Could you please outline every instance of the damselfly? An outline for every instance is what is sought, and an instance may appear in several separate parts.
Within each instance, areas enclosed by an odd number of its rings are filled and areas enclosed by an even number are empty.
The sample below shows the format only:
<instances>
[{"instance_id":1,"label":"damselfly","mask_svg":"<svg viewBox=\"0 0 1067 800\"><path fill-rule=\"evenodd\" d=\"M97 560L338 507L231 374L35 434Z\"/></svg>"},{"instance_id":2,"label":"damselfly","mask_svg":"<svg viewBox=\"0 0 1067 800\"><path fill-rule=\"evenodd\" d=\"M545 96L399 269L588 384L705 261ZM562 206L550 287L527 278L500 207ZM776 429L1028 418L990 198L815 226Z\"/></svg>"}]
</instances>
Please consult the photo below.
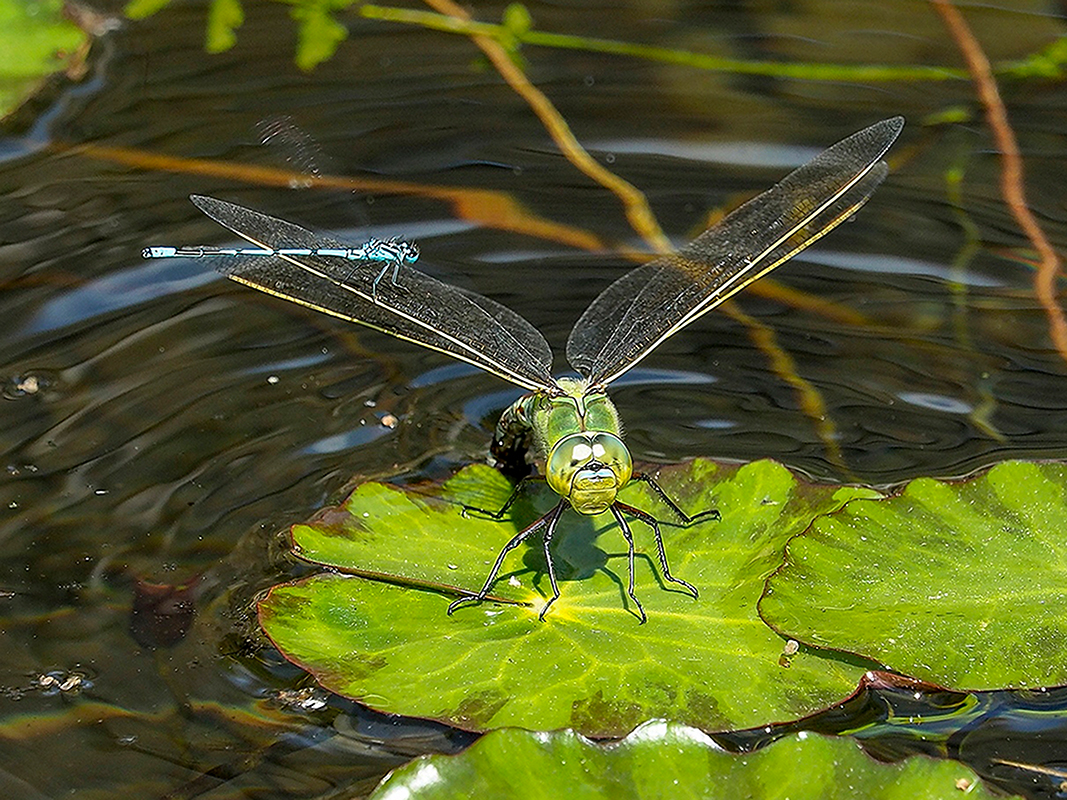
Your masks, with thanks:
<instances>
[{"instance_id":1,"label":"damselfly","mask_svg":"<svg viewBox=\"0 0 1067 800\"><path fill-rule=\"evenodd\" d=\"M383 262L384 264L372 282L372 293L376 294L379 283L392 266L392 282L396 282L400 265L416 263L420 253L416 244L397 239L383 240L372 238L357 247L272 248L268 247L248 248L223 248L199 245L180 247L158 246L146 248L141 255L146 258L183 258L240 257L311 256L338 258L362 262Z\"/></svg>"},{"instance_id":2,"label":"damselfly","mask_svg":"<svg viewBox=\"0 0 1067 800\"><path fill-rule=\"evenodd\" d=\"M675 253L654 259L619 278L595 299L573 328L567 343L566 356L581 378L553 378L551 352L543 336L522 317L486 297L445 284L412 268L399 284L351 267L336 251L348 249L293 224L219 200L195 195L191 199L205 214L261 248L256 258L226 260L219 270L233 280L344 319L360 323L470 363L530 391L502 414L492 451L505 460L529 447L543 477L561 499L551 511L516 534L504 547L480 590L466 593L448 607L449 614L465 603L486 600L507 554L535 533L543 530L542 547L553 594L538 613L541 619L560 593L549 547L561 516L569 508L588 516L611 513L628 546L629 594L641 623L646 615L634 592L634 543L627 517L643 521L652 529L663 578L697 597L697 588L671 574L657 519L650 513L618 501L618 492L631 481L643 480L686 525L694 521L660 489L650 476L634 472L631 456L622 440L618 413L605 388L649 354L660 343L850 218L867 200L889 171L882 157L900 133L905 120L897 116L871 126L839 142L733 212Z\"/></svg>"}]
</instances>

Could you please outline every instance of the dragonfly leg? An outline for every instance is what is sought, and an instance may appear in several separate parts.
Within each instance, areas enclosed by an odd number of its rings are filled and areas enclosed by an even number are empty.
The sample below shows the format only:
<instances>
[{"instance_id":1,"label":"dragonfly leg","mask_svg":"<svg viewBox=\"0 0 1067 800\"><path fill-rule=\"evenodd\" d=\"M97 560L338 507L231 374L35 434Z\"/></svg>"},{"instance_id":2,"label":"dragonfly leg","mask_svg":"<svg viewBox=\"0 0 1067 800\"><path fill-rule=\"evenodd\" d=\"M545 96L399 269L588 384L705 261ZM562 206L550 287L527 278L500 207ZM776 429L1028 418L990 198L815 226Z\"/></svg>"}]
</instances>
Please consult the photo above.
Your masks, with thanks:
<instances>
[{"instance_id":1,"label":"dragonfly leg","mask_svg":"<svg viewBox=\"0 0 1067 800\"><path fill-rule=\"evenodd\" d=\"M616 509L626 512L646 523L653 531L659 560L664 579L684 587L696 599L699 595L698 590L691 584L684 580L673 576L670 570L658 521L650 514L634 507L617 501L612 507L617 519L619 519Z\"/></svg>"},{"instance_id":2,"label":"dragonfly leg","mask_svg":"<svg viewBox=\"0 0 1067 800\"><path fill-rule=\"evenodd\" d=\"M552 597L547 601L538 614L539 620L543 621L550 606L558 599L560 595L550 550L550 546L559 518L567 501L561 501L552 512L548 512L550 517L546 531L543 537L543 550L550 582L553 592Z\"/></svg>"},{"instance_id":3,"label":"dragonfly leg","mask_svg":"<svg viewBox=\"0 0 1067 800\"><path fill-rule=\"evenodd\" d=\"M344 285L349 284L349 282L358 271L360 267L360 262L354 262L342 279L340 280L340 284Z\"/></svg>"},{"instance_id":4,"label":"dragonfly leg","mask_svg":"<svg viewBox=\"0 0 1067 800\"><path fill-rule=\"evenodd\" d=\"M389 267L389 263L387 263L377 274L372 283L372 299L377 303L377 291L379 283L388 271Z\"/></svg>"},{"instance_id":5,"label":"dragonfly leg","mask_svg":"<svg viewBox=\"0 0 1067 800\"><path fill-rule=\"evenodd\" d=\"M496 580L506 556L533 533L543 527L548 526L550 535L554 531L555 525L567 504L564 499L552 510L515 535L501 550L481 590L477 593L459 598L449 605L447 611L449 615L464 604L484 601L492 585ZM556 593L549 604L559 596L551 561L549 558L548 566L551 582Z\"/></svg>"},{"instance_id":6,"label":"dragonfly leg","mask_svg":"<svg viewBox=\"0 0 1067 800\"><path fill-rule=\"evenodd\" d=\"M386 262L375 278L372 283L372 299L377 303L377 292L379 284L392 267L391 282L393 286L397 286L398 272L402 262L398 259Z\"/></svg>"},{"instance_id":7,"label":"dragonfly leg","mask_svg":"<svg viewBox=\"0 0 1067 800\"><path fill-rule=\"evenodd\" d=\"M500 509L496 511L492 511L473 506L463 505L464 513L469 512L475 512L497 520L502 519L506 513L514 503L528 483L545 480L543 476L526 476L518 481L509 497Z\"/></svg>"},{"instance_id":8,"label":"dragonfly leg","mask_svg":"<svg viewBox=\"0 0 1067 800\"><path fill-rule=\"evenodd\" d=\"M677 504L658 484L650 475L643 473L636 473L631 476L631 480L641 481L647 484L674 513L687 525L704 518L709 517L715 520L722 519L718 509L708 509L693 515L686 514Z\"/></svg>"},{"instance_id":9,"label":"dragonfly leg","mask_svg":"<svg viewBox=\"0 0 1067 800\"><path fill-rule=\"evenodd\" d=\"M632 533L625 519L617 508L617 504L612 504L611 510L627 543L628 547L628 560L629 576L627 594L634 603L639 613L640 624L644 624L648 620L643 607L635 595L634 586L635 549Z\"/></svg>"}]
</instances>

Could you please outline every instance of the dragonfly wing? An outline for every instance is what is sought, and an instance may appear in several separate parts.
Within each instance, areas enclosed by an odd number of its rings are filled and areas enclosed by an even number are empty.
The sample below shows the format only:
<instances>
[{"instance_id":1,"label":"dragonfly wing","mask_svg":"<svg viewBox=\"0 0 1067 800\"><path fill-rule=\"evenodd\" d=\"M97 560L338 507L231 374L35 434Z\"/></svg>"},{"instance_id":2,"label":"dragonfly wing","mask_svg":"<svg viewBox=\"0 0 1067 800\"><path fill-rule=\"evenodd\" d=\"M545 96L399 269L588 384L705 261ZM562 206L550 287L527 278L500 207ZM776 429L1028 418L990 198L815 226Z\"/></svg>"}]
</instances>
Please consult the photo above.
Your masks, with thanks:
<instances>
[{"instance_id":1,"label":"dragonfly wing","mask_svg":"<svg viewBox=\"0 0 1067 800\"><path fill-rule=\"evenodd\" d=\"M594 385L605 386L623 374L667 338L797 253L850 217L868 198L889 170L881 159L903 128L904 118L894 117L871 126L839 142L793 172L775 186L746 203L674 254L659 258L624 275L598 296L575 325L566 346L570 364Z\"/></svg>"},{"instance_id":2,"label":"dragonfly wing","mask_svg":"<svg viewBox=\"0 0 1067 800\"><path fill-rule=\"evenodd\" d=\"M376 261L355 261L335 256L284 255L280 256L213 259L213 266L228 278L260 290L352 322L356 322L460 359L529 390L553 390L555 383L551 375L552 354L542 335L524 318L493 300L442 282L405 264L393 275L393 264ZM190 200L208 216L254 244L269 249L343 249L349 246L286 221L217 199L194 195Z\"/></svg>"}]
</instances>

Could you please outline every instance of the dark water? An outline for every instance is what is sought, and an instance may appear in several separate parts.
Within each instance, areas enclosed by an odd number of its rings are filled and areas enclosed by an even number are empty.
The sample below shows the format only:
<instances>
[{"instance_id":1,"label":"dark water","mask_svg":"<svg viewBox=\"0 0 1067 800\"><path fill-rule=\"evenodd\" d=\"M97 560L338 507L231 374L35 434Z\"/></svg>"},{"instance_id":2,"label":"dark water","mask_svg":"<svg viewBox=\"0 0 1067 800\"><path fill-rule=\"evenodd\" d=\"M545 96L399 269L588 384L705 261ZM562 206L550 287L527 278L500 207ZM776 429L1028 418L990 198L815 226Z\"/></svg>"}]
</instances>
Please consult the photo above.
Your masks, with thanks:
<instances>
[{"instance_id":1,"label":"dark water","mask_svg":"<svg viewBox=\"0 0 1067 800\"><path fill-rule=\"evenodd\" d=\"M205 8L197 3L126 25L95 44L84 80L63 84L7 124L0 149L0 338L5 479L0 484L0 605L3 621L0 788L10 797L318 797L340 786L367 792L384 772L412 754L461 746L467 735L373 715L309 689L275 654L247 651L251 596L278 577L279 532L336 496L353 474L438 477L484 456L496 415L520 394L500 381L373 332L354 329L228 283L195 262L143 262L144 245L230 241L185 199L192 192L218 196L351 239L402 234L422 247L421 268L518 309L561 351L570 326L597 293L631 264L612 247L643 248L611 193L582 176L560 154L536 118L463 37L342 16L350 34L333 59L306 74L292 65L296 30L283 5L252 4L233 50L209 57L203 50ZM830 313L748 291L739 306L766 326L825 405L830 428L818 424L744 324L713 313L672 339L621 381L614 393L637 459L672 462L701 454L742 461L771 456L820 478L893 484L918 475L957 476L1009 457L1061 458L1067 453L1067 367L1050 346L1044 314L1032 296L1028 246L999 199L997 159L967 81L811 81L739 76L581 51L526 48L528 77L548 95L595 158L645 191L668 236L680 243L702 228L708 211L736 203L840 138L878 119L902 113L909 123L893 154L893 173L860 216L774 275L784 285L832 304ZM925 2L836 3L530 4L537 27L756 61L959 65L959 56ZM1063 184L1067 98L1061 80L1006 82L1002 88L1026 158L1028 200L1057 247L1067 239ZM992 60L1021 58L1065 34L1054 2L966 9ZM285 116L316 142L330 173L350 177L357 191L287 188L285 149L261 146L258 123ZM602 239L598 253L463 212L453 199L459 189L494 189L534 214ZM998 695L986 720L1007 734L983 737L980 756L949 752L1002 779L1009 742L1041 742L1058 755L1065 735L1005 711L1020 704ZM962 169L962 212L950 202L946 173ZM971 119L949 126L923 123L949 109ZM1025 773L1026 780L1055 795L1059 777ZM479 19L499 20L503 5L478 5Z\"/></svg>"}]
</instances>

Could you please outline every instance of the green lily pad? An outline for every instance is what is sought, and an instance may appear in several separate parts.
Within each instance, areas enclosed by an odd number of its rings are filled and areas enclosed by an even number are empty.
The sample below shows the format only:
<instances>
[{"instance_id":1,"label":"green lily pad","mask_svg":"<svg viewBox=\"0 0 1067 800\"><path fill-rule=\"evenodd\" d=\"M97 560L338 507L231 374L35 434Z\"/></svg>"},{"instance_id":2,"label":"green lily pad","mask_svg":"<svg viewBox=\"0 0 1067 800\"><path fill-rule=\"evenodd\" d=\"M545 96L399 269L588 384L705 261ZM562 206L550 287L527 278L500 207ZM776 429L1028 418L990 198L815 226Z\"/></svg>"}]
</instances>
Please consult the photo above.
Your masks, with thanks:
<instances>
[{"instance_id":1,"label":"green lily pad","mask_svg":"<svg viewBox=\"0 0 1067 800\"><path fill-rule=\"evenodd\" d=\"M896 670L943 685L967 689L1044 686L1067 683L1067 465L1005 462L974 478L958 482L914 479L899 496L881 501L856 500L832 515L818 519L811 529L789 543L786 564L771 578L760 606L763 617L779 631L809 644L862 654Z\"/></svg>"},{"instance_id":2,"label":"green lily pad","mask_svg":"<svg viewBox=\"0 0 1067 800\"><path fill-rule=\"evenodd\" d=\"M499 509L512 489L498 473L485 466L468 467L442 487L406 489L375 483L361 485L344 504L293 530L295 552L303 558L364 577L326 574L274 588L259 607L261 626L287 658L313 673L324 687L382 711L434 719L477 731L510 725L543 730L572 727L594 736L621 735L649 717L666 717L708 729L754 725L808 714L854 689L862 668L804 652L783 661L783 640L760 621L755 608L766 578L780 564L785 541L808 526L814 516L837 509L850 498L874 495L868 490L800 484L786 468L767 460L738 468L701 460L659 471L660 486L691 514L715 505L723 519L661 526L673 573L699 587L700 597L663 589L651 535L642 522L633 523L638 549L650 554L637 560L636 591L649 617L642 626L626 603L626 546L609 514L589 519L567 511L552 548L562 593L542 622L537 617L548 591L540 542L514 550L507 560L493 595L522 605L487 602L445 614L459 590L478 590L503 544L555 503L547 488L522 498L502 522L464 511L464 505ZM628 485L620 499L665 518L669 513L644 485Z\"/></svg>"},{"instance_id":3,"label":"green lily pad","mask_svg":"<svg viewBox=\"0 0 1067 800\"><path fill-rule=\"evenodd\" d=\"M401 797L413 800L446 800L450 798L611 798L617 800L648 798L724 798L822 800L865 798L872 800L952 799L959 797L993 799L971 770L959 763L915 757L893 764L882 764L865 755L853 741L800 734L744 756L723 752L700 731L677 724L654 721L641 726L621 742L600 746L568 730L549 734L506 729L487 734L459 756L424 756L391 773L371 796L372 800Z\"/></svg>"}]
</instances>

